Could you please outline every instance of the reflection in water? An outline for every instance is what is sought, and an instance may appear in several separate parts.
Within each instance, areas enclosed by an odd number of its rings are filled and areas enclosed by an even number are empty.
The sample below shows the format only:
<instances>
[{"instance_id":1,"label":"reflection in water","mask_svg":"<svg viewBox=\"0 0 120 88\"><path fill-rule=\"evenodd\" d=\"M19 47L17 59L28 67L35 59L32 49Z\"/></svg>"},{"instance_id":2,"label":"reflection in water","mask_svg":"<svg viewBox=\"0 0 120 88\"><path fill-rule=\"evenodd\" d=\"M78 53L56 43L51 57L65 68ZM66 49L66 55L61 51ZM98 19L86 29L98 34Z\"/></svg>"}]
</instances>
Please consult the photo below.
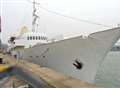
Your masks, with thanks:
<instances>
[{"instance_id":1,"label":"reflection in water","mask_svg":"<svg viewBox=\"0 0 120 88\"><path fill-rule=\"evenodd\" d=\"M95 84L98 86L102 86L104 88L120 88L120 51L111 51L107 56L103 62L103 63L99 69L96 76Z\"/></svg>"},{"instance_id":2,"label":"reflection in water","mask_svg":"<svg viewBox=\"0 0 120 88\"><path fill-rule=\"evenodd\" d=\"M113 51L120 51L120 45L117 45L115 46L110 50Z\"/></svg>"}]
</instances>

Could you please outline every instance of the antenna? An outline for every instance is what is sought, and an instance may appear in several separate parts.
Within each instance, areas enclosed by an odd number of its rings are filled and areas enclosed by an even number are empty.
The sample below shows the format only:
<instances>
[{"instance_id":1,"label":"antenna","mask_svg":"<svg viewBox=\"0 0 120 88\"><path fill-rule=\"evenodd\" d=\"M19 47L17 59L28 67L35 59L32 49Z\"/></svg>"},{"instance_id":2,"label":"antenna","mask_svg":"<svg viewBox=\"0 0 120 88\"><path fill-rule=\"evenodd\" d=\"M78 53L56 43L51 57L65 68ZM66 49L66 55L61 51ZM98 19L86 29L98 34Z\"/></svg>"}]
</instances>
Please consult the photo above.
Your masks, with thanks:
<instances>
[{"instance_id":1,"label":"antenna","mask_svg":"<svg viewBox=\"0 0 120 88\"><path fill-rule=\"evenodd\" d=\"M39 16L37 14L36 4L40 4L36 2L35 1L35 0L31 3L33 3L33 13L32 17L33 15L32 28L32 32L33 32L37 31L35 30L38 29L38 25L37 21L39 18Z\"/></svg>"}]
</instances>

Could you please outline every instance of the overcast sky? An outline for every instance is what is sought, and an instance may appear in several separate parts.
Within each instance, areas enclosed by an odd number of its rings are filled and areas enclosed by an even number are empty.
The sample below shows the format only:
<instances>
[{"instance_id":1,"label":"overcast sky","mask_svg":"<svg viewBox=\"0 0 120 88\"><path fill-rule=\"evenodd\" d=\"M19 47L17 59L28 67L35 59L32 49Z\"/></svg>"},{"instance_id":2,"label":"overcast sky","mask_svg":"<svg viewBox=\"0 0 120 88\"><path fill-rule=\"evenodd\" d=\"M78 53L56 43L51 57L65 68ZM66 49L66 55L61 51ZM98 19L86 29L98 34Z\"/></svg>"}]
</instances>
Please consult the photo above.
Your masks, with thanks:
<instances>
[{"instance_id":1,"label":"overcast sky","mask_svg":"<svg viewBox=\"0 0 120 88\"><path fill-rule=\"evenodd\" d=\"M116 27L120 22L120 0L36 0L41 4L39 5L49 10L59 13L85 20L102 24L112 27ZM28 2L33 0L1 0L0 3L0 13L2 17L2 41L3 39L5 43L6 42L8 37L18 31L21 27L25 25L26 26L31 30L32 26L31 27L32 19L32 3ZM105 27L87 23L83 22L77 21L50 13L44 10L39 8L39 12L40 20L39 24L40 26L40 31L42 32L46 32L49 36L60 35L58 34L63 34L66 36L74 35L87 34L93 32L108 29L110 28L106 27Z\"/></svg>"}]
</instances>

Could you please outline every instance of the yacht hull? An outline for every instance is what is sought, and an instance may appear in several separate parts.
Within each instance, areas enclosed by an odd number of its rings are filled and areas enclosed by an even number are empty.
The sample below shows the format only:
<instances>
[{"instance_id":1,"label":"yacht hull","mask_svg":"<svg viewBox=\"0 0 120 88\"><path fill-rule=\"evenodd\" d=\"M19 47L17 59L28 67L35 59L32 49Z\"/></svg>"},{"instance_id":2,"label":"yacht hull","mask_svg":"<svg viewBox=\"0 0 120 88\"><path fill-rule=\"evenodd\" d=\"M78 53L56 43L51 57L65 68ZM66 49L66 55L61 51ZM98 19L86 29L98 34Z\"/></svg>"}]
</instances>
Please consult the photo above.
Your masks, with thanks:
<instances>
[{"instance_id":1,"label":"yacht hull","mask_svg":"<svg viewBox=\"0 0 120 88\"><path fill-rule=\"evenodd\" d=\"M102 62L104 58L109 51L117 40L119 39L120 35L120 29L118 28L114 29L95 33L89 35L88 38L84 38L80 36L78 37L73 38L59 41L51 43L39 45L37 45L31 48L25 49L22 53L22 58L29 61L40 65L41 66L47 67L52 69L63 74L71 76L76 78L90 83L94 83L94 80L96 75L97 69ZM80 64L82 66L79 68Z\"/></svg>"}]
</instances>

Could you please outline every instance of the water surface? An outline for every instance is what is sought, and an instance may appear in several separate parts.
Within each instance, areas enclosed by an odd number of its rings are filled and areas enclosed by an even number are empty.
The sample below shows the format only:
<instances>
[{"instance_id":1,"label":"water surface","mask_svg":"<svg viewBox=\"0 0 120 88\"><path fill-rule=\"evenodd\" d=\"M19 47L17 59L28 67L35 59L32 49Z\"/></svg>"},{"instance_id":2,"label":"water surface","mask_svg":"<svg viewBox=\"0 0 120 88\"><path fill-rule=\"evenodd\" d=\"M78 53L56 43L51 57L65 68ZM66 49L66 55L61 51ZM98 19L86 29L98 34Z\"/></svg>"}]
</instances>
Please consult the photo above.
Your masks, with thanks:
<instances>
[{"instance_id":1,"label":"water surface","mask_svg":"<svg viewBox=\"0 0 120 88\"><path fill-rule=\"evenodd\" d=\"M105 59L99 69L96 76L95 84L98 86L100 86L104 88L120 88L120 50L119 52L115 51L114 52L110 52Z\"/></svg>"}]
</instances>

